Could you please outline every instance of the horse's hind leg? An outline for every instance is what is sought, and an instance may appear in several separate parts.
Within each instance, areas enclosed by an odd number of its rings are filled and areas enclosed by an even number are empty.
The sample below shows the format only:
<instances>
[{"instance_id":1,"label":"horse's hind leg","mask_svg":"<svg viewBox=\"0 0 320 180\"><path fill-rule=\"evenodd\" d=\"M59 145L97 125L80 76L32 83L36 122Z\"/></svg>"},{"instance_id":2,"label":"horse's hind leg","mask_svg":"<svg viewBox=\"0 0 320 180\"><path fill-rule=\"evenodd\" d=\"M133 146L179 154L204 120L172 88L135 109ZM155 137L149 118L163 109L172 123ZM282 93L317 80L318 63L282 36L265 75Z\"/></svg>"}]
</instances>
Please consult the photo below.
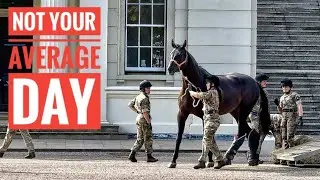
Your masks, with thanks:
<instances>
[{"instance_id":1,"label":"horse's hind leg","mask_svg":"<svg viewBox=\"0 0 320 180\"><path fill-rule=\"evenodd\" d=\"M226 152L224 156L225 162L228 165L230 165L232 160L234 159L234 157L243 143L245 139L244 135L248 136L248 135L250 131L251 130L246 121L247 117L248 117L249 111L244 109L245 108L241 108L241 112L239 108L231 113L234 118L237 119L238 125L238 129L237 138L239 139L235 139L229 148Z\"/></svg>"},{"instance_id":2,"label":"horse's hind leg","mask_svg":"<svg viewBox=\"0 0 320 180\"><path fill-rule=\"evenodd\" d=\"M179 150L182 139L182 136L184 132L185 124L187 118L189 114L185 113L182 113L180 110L177 116L178 126L178 134L177 136L175 148L173 158L171 162L168 166L170 168L175 168L176 166L176 161L178 157Z\"/></svg>"}]
</instances>

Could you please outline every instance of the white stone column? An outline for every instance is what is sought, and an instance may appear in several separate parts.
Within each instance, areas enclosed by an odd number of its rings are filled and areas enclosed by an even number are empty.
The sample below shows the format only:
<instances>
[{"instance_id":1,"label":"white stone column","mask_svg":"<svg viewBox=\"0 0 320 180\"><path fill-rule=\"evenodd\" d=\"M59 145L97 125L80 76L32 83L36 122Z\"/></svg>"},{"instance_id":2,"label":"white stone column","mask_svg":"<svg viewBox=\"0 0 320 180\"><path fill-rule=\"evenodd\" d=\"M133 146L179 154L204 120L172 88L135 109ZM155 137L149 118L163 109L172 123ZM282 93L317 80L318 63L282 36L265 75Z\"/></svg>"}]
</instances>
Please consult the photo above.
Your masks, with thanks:
<instances>
[{"instance_id":1,"label":"white stone column","mask_svg":"<svg viewBox=\"0 0 320 180\"><path fill-rule=\"evenodd\" d=\"M97 72L101 73L101 124L108 124L107 117L107 101L106 92L105 90L107 86L107 43L108 21L108 0L80 0L80 7L99 7L101 8L100 13L101 11L101 35L99 36L80 36L79 39L99 39L102 41L98 42L80 42L80 45L88 47L93 46L100 46L100 50L96 52L99 56L99 60L97 62L98 65L100 65L100 69L84 69L79 71L82 72Z\"/></svg>"},{"instance_id":2,"label":"white stone column","mask_svg":"<svg viewBox=\"0 0 320 180\"><path fill-rule=\"evenodd\" d=\"M68 5L68 1L66 0L41 0L41 7L67 7ZM58 47L60 52L58 60L61 62L62 59L65 46L68 46L68 42L66 41L64 42L40 42L40 46L54 46ZM40 39L68 39L68 36L66 35L42 35L41 34ZM65 69L57 69L53 67L54 68L48 69L50 68L38 70L40 73L59 72L61 73L69 71L68 70L67 66ZM43 50L42 54L45 55L45 59L42 64L48 64L47 61L48 55Z\"/></svg>"},{"instance_id":3,"label":"white stone column","mask_svg":"<svg viewBox=\"0 0 320 180\"><path fill-rule=\"evenodd\" d=\"M180 44L182 44L186 39L188 42L188 0L175 0L175 34L174 39L175 43ZM177 87L182 86L181 76L180 73L175 73L174 78L174 86ZM171 39L170 42L168 42L170 45L170 49L172 49L171 43Z\"/></svg>"},{"instance_id":4,"label":"white stone column","mask_svg":"<svg viewBox=\"0 0 320 180\"><path fill-rule=\"evenodd\" d=\"M257 59L257 52L256 54L257 48L256 49L257 43L257 0L251 0L251 64L251 74L250 74L253 79L256 75Z\"/></svg>"}]
</instances>

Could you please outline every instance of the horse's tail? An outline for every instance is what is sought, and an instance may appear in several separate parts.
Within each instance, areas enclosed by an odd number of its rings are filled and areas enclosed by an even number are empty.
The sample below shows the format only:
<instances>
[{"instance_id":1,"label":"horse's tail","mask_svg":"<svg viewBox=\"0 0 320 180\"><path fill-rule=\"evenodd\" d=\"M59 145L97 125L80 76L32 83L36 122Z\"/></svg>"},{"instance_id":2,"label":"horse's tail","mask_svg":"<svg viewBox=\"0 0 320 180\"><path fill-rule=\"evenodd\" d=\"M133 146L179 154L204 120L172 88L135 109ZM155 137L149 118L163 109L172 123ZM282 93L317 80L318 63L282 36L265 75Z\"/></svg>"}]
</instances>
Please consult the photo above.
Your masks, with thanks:
<instances>
[{"instance_id":1,"label":"horse's tail","mask_svg":"<svg viewBox=\"0 0 320 180\"><path fill-rule=\"evenodd\" d=\"M261 103L260 101L261 111L259 115L260 122L262 126L262 129L265 134L268 134L269 132L270 127L271 123L269 111L268 107L269 105L267 96L260 84L258 84L260 91Z\"/></svg>"}]
</instances>

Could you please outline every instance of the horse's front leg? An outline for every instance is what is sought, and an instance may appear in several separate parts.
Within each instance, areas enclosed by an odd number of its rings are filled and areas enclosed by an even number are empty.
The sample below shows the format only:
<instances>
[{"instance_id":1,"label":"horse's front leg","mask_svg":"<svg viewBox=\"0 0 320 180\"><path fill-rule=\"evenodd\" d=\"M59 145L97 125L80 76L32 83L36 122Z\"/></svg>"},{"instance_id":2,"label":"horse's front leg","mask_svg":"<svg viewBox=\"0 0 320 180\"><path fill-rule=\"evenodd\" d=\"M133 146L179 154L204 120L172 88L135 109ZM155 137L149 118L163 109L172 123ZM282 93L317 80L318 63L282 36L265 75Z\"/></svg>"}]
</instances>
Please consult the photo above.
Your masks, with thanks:
<instances>
[{"instance_id":1,"label":"horse's front leg","mask_svg":"<svg viewBox=\"0 0 320 180\"><path fill-rule=\"evenodd\" d=\"M180 110L177 116L178 126L178 135L177 135L175 148L173 158L171 162L168 166L170 168L175 168L177 164L176 161L178 157L179 150L182 139L182 136L184 132L185 124L187 118L189 114L185 113L182 113Z\"/></svg>"}]
</instances>

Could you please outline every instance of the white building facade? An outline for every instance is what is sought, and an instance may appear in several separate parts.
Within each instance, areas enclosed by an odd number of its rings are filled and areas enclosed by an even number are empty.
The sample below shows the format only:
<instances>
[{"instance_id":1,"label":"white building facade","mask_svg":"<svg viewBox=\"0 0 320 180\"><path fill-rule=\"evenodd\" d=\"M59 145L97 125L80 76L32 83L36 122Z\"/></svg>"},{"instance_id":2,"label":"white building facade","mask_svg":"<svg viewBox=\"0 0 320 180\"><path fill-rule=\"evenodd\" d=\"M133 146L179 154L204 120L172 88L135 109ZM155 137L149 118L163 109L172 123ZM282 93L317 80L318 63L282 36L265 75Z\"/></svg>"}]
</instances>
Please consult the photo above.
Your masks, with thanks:
<instances>
[{"instance_id":1,"label":"white building facade","mask_svg":"<svg viewBox=\"0 0 320 180\"><path fill-rule=\"evenodd\" d=\"M170 40L174 39L176 43L181 44L187 39L187 49L195 58L197 62L211 73L217 75L232 72L243 73L254 77L256 73L256 49L257 15L257 0L34 0L34 7L50 7L73 6L85 7L96 6L101 7L101 41L94 44L101 46L99 55L102 75L101 88L101 106L102 110L101 119L102 124L115 125L119 126L120 133L129 134L136 132L135 118L137 114L128 109L127 103L139 93L138 83L145 79L149 80L153 85L150 96L153 130L154 134L177 134L178 95L181 87L181 78L179 74L169 75L166 69L170 60L169 55L172 49ZM228 114L222 116L222 123L217 133L230 135L235 134L237 127L233 118ZM186 122L185 134L202 134L202 123L200 119L191 115ZM62 48L67 45L74 49L79 45L93 45L93 42L82 42L78 43L72 42L53 42ZM67 69L62 72L87 72L83 70ZM86 38L82 37L70 36L67 38ZM33 72L39 72L35 68Z\"/></svg>"},{"instance_id":2,"label":"white building facade","mask_svg":"<svg viewBox=\"0 0 320 180\"><path fill-rule=\"evenodd\" d=\"M106 115L108 123L119 125L121 133L136 133L135 120L136 114L128 109L127 104L138 92L138 83L144 79L150 80L153 85L150 97L151 101L153 122L153 133L158 134L177 134L178 95L181 87L181 78L179 74L172 76L168 74L166 68L170 60L169 55L172 49L171 44L171 38L181 45L187 39L187 49L195 58L197 62L211 73L217 75L232 72L243 73L254 77L256 73L256 58L257 0L136 0L109 0L108 5L108 28L107 49L107 83L106 92L107 100ZM230 114L222 116L222 123L218 130L218 134L234 135L238 127ZM202 123L200 119L191 115L186 122L185 134L202 134Z\"/></svg>"}]
</instances>

